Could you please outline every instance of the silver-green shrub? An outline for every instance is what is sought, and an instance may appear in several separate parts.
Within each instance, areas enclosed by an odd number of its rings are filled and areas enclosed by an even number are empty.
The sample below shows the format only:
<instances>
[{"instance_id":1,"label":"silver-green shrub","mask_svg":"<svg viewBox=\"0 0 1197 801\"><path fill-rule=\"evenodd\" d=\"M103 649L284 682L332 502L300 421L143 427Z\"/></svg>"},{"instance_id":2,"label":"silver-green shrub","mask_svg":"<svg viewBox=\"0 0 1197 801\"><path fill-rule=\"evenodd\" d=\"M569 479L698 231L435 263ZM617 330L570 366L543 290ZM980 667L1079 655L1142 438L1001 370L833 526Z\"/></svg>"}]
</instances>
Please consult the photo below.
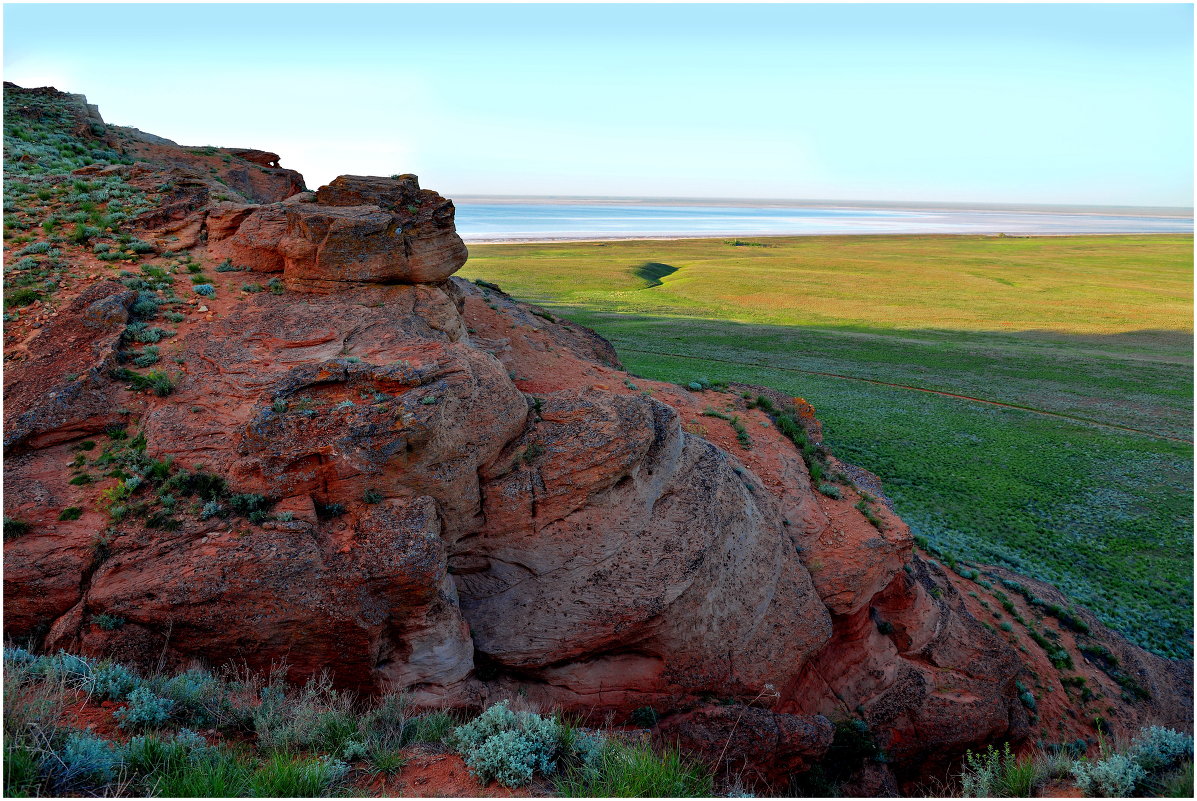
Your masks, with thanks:
<instances>
[{"instance_id":1,"label":"silver-green shrub","mask_svg":"<svg viewBox=\"0 0 1197 801\"><path fill-rule=\"evenodd\" d=\"M525 786L537 772L544 774L552 772L562 749L562 727L555 721L530 712L514 712L503 701L492 706L472 721L456 728L450 738L450 744L462 754L468 767L485 784L494 778L507 787Z\"/></svg>"},{"instance_id":2,"label":"silver-green shrub","mask_svg":"<svg viewBox=\"0 0 1197 801\"><path fill-rule=\"evenodd\" d=\"M1127 754L1148 772L1166 769L1185 759L1191 759L1193 755L1193 737L1178 731L1158 726L1144 728L1133 741Z\"/></svg>"},{"instance_id":3,"label":"silver-green shrub","mask_svg":"<svg viewBox=\"0 0 1197 801\"><path fill-rule=\"evenodd\" d=\"M1113 754L1097 762L1080 760L1071 767L1078 787L1086 796L1099 797L1116 797L1123 798L1133 796L1136 784L1146 778L1147 773L1142 766L1128 756L1121 754Z\"/></svg>"},{"instance_id":4,"label":"silver-green shrub","mask_svg":"<svg viewBox=\"0 0 1197 801\"><path fill-rule=\"evenodd\" d=\"M140 679L121 664L106 661L99 664L91 673L89 687L90 692L101 700L121 701L140 685Z\"/></svg>"},{"instance_id":5,"label":"silver-green shrub","mask_svg":"<svg viewBox=\"0 0 1197 801\"><path fill-rule=\"evenodd\" d=\"M43 762L43 769L52 775L55 784L62 786L101 785L111 782L122 761L121 752L114 744L85 731L74 731L68 735L62 747Z\"/></svg>"},{"instance_id":6,"label":"silver-green shrub","mask_svg":"<svg viewBox=\"0 0 1197 801\"><path fill-rule=\"evenodd\" d=\"M126 707L118 710L113 714L121 729L147 729L159 727L168 722L174 704L171 700L157 696L147 687L141 686L128 694Z\"/></svg>"}]
</instances>

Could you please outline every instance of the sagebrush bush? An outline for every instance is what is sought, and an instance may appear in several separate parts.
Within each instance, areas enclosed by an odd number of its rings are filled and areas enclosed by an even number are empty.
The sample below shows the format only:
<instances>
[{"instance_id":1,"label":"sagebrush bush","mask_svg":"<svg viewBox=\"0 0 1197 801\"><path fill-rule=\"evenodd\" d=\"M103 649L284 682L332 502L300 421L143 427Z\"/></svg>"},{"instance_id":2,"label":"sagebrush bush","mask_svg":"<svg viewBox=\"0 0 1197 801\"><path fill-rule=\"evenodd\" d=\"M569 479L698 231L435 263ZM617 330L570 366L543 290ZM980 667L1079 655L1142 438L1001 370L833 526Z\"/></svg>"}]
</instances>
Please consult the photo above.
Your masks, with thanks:
<instances>
[{"instance_id":1,"label":"sagebrush bush","mask_svg":"<svg viewBox=\"0 0 1197 801\"><path fill-rule=\"evenodd\" d=\"M281 675L273 675L268 684L259 690L259 705L252 713L252 725L258 736L259 745L268 750L294 751L299 750L319 750L325 753L342 754L346 743L358 737L358 727L351 698L333 689L329 675L311 678L298 692L286 686Z\"/></svg>"},{"instance_id":2,"label":"sagebrush bush","mask_svg":"<svg viewBox=\"0 0 1197 801\"><path fill-rule=\"evenodd\" d=\"M89 688L90 692L101 700L119 701L125 699L128 694L140 686L140 679L122 665L111 662L102 662L91 672Z\"/></svg>"},{"instance_id":3,"label":"sagebrush bush","mask_svg":"<svg viewBox=\"0 0 1197 801\"><path fill-rule=\"evenodd\" d=\"M85 680L89 678L94 667L93 660L60 651L56 654L47 656L35 656L31 664L35 673L47 679L64 678L77 680L81 679Z\"/></svg>"},{"instance_id":4,"label":"sagebrush bush","mask_svg":"<svg viewBox=\"0 0 1197 801\"><path fill-rule=\"evenodd\" d=\"M494 734L464 753L466 763L482 784L486 784L493 779L505 786L514 788L528 784L536 772L548 775L555 766L551 758L555 745L548 746L520 731L506 730Z\"/></svg>"},{"instance_id":5,"label":"sagebrush bush","mask_svg":"<svg viewBox=\"0 0 1197 801\"><path fill-rule=\"evenodd\" d=\"M1160 726L1144 728L1132 742L1127 755L1147 771L1158 771L1173 767L1182 761L1193 757L1193 737L1187 734Z\"/></svg>"},{"instance_id":6,"label":"sagebrush bush","mask_svg":"<svg viewBox=\"0 0 1197 801\"><path fill-rule=\"evenodd\" d=\"M86 731L75 731L68 734L61 748L42 760L42 770L50 775L54 784L61 787L97 786L112 782L116 770L122 763L121 753L113 744Z\"/></svg>"},{"instance_id":7,"label":"sagebrush bush","mask_svg":"<svg viewBox=\"0 0 1197 801\"><path fill-rule=\"evenodd\" d=\"M1071 768L1078 787L1086 796L1103 797L1131 797L1134 793L1136 785L1147 777L1147 771L1129 756L1115 753L1095 762L1084 759L1077 761Z\"/></svg>"},{"instance_id":8,"label":"sagebrush bush","mask_svg":"<svg viewBox=\"0 0 1197 801\"><path fill-rule=\"evenodd\" d=\"M461 753L468 767L484 785L493 779L508 787L519 787L527 784L536 773L547 774L554 771L558 758L573 757L581 744L574 738L567 744L565 740L566 729L558 721L530 712L517 712L508 708L507 702L503 701L490 707L472 721L454 729L448 742Z\"/></svg>"},{"instance_id":9,"label":"sagebrush bush","mask_svg":"<svg viewBox=\"0 0 1197 801\"><path fill-rule=\"evenodd\" d=\"M160 727L166 723L170 718L174 703L170 700L157 695L147 687L141 686L130 692L127 697L127 706L114 712L114 716L118 721L118 726L123 729L147 729Z\"/></svg>"}]
</instances>

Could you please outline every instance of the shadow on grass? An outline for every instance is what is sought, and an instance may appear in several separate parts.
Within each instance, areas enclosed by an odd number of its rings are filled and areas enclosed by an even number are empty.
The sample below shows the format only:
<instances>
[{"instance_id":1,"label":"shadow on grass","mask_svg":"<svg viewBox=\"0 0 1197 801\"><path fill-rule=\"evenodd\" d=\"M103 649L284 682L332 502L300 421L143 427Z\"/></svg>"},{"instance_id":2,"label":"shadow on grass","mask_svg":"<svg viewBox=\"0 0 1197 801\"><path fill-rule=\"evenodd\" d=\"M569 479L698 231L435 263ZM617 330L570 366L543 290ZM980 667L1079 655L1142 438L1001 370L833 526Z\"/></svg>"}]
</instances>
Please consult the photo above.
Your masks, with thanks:
<instances>
[{"instance_id":1,"label":"shadow on grass","mask_svg":"<svg viewBox=\"0 0 1197 801\"><path fill-rule=\"evenodd\" d=\"M634 274L646 282L645 289L655 288L663 285L661 279L676 272L678 268L666 264L654 262L646 262L634 269Z\"/></svg>"}]
</instances>

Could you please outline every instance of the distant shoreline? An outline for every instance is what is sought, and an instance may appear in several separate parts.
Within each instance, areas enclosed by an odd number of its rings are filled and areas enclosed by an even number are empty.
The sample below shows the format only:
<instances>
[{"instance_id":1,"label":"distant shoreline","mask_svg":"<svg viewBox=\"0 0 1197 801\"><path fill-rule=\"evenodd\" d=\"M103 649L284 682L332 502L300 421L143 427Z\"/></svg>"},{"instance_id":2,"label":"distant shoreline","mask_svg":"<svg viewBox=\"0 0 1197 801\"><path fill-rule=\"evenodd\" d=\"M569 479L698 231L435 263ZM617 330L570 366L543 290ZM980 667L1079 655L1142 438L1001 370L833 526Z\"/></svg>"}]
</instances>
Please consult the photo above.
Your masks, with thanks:
<instances>
[{"instance_id":1,"label":"distant shoreline","mask_svg":"<svg viewBox=\"0 0 1197 801\"><path fill-rule=\"evenodd\" d=\"M731 238L756 239L770 239L828 237L864 237L973 238L977 237L1004 238L998 233L886 233L863 232L859 233L825 233L747 234L743 233L686 235L617 235L574 237L536 237L474 238L469 235L461 236L467 245L540 244L595 243L620 242L655 241L720 240ZM1149 237L1172 236L1194 236L1193 232L1155 232L1128 231L1124 232L1061 232L1039 233L1003 232L1006 238L1037 238L1142 236Z\"/></svg>"},{"instance_id":2,"label":"distant shoreline","mask_svg":"<svg viewBox=\"0 0 1197 801\"><path fill-rule=\"evenodd\" d=\"M948 211L1015 212L1031 214L1072 214L1098 216L1133 216L1193 219L1193 209L1189 207L1173 207L1029 204L871 201L755 199L729 198L618 197L481 195L457 195L451 198L458 205L552 205L677 206L744 208L809 208L892 211Z\"/></svg>"}]
</instances>

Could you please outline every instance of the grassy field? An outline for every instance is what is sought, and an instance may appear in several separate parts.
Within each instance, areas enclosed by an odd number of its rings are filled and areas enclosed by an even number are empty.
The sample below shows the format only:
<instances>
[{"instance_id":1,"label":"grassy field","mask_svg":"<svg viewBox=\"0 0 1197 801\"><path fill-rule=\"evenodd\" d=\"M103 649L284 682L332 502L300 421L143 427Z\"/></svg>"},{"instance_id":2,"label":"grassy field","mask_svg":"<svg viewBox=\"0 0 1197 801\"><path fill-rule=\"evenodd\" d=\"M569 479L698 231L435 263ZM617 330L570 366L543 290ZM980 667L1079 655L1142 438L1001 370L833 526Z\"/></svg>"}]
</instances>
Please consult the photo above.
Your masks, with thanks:
<instances>
[{"instance_id":1,"label":"grassy field","mask_svg":"<svg viewBox=\"0 0 1197 801\"><path fill-rule=\"evenodd\" d=\"M881 475L899 511L917 533L958 556L1003 564L1058 585L1143 646L1174 657L1192 654L1192 239L1191 235L1019 238L906 236L769 238L738 244L723 240L475 245L462 275L492 280L517 297L542 304L609 337L631 372L681 383L701 377L759 383L804 397L815 405L835 453Z\"/></svg>"}]
</instances>

